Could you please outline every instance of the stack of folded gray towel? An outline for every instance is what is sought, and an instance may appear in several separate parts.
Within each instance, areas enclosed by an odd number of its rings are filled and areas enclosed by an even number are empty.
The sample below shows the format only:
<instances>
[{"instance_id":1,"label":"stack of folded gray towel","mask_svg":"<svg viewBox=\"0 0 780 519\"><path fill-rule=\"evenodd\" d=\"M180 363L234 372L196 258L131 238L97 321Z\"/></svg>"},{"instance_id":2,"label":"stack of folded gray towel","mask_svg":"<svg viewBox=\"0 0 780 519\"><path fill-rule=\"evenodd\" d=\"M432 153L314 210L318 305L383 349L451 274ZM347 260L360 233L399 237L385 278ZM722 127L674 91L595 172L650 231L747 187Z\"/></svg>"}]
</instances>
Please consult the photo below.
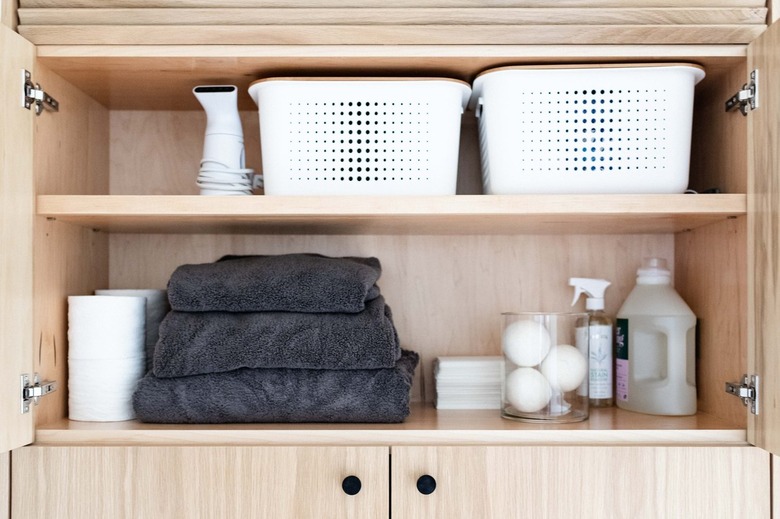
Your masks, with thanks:
<instances>
[{"instance_id":1,"label":"stack of folded gray towel","mask_svg":"<svg viewBox=\"0 0 780 519\"><path fill-rule=\"evenodd\" d=\"M133 400L137 418L143 422L162 423L318 422L400 422L409 414L409 394L419 355L401 349L390 310L376 284L382 270L377 258L334 258L313 254L291 254L274 256L227 256L214 263L179 266L167 284L171 310L160 325L152 371L140 381Z\"/></svg>"}]
</instances>

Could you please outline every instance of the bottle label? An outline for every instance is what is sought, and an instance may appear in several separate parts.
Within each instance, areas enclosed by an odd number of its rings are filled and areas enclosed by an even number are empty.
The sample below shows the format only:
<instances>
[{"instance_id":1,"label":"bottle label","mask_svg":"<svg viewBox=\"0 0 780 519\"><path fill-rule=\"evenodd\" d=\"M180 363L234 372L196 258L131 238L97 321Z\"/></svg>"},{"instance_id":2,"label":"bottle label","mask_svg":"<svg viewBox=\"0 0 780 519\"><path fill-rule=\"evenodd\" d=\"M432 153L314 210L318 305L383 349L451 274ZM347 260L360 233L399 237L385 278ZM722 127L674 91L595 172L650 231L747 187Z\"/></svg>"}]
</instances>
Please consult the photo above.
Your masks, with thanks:
<instances>
[{"instance_id":1,"label":"bottle label","mask_svg":"<svg viewBox=\"0 0 780 519\"><path fill-rule=\"evenodd\" d=\"M618 400L626 402L629 398L629 323L628 319L622 319L618 318L616 321L615 337L616 347L616 396Z\"/></svg>"},{"instance_id":2,"label":"bottle label","mask_svg":"<svg viewBox=\"0 0 780 519\"><path fill-rule=\"evenodd\" d=\"M589 327L589 349L589 398L594 399L608 399L612 398L613 383L612 362L612 327L609 325L594 325Z\"/></svg>"},{"instance_id":3,"label":"bottle label","mask_svg":"<svg viewBox=\"0 0 780 519\"><path fill-rule=\"evenodd\" d=\"M584 358L588 358L589 327L587 326L576 327L575 336L576 347L580 352ZM587 399L590 388L590 384L583 384L578 387L577 394Z\"/></svg>"}]
</instances>

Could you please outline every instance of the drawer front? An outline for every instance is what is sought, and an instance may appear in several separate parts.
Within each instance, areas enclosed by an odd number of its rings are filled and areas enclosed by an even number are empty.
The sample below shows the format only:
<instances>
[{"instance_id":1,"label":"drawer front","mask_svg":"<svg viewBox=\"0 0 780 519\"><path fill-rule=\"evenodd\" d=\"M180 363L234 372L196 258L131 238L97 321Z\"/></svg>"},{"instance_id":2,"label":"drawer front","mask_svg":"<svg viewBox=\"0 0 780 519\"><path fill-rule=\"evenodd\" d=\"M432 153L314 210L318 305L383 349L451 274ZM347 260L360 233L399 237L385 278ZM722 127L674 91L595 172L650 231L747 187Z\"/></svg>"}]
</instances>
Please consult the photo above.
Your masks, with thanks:
<instances>
[{"instance_id":1,"label":"drawer front","mask_svg":"<svg viewBox=\"0 0 780 519\"><path fill-rule=\"evenodd\" d=\"M191 518L195 517L276 518L388 518L389 482L389 457L387 447L27 447L12 452L12 515L15 519L51 517L84 518ZM356 476L361 483L359 492L350 496L342 489L342 481L349 476Z\"/></svg>"},{"instance_id":2,"label":"drawer front","mask_svg":"<svg viewBox=\"0 0 780 519\"><path fill-rule=\"evenodd\" d=\"M394 518L541 518L545 517L618 518L667 518L690 517L726 518L738 517L770 518L770 472L769 453L753 447L401 447L392 449L392 513ZM426 495L433 485L426 475L435 479L435 490Z\"/></svg>"}]
</instances>

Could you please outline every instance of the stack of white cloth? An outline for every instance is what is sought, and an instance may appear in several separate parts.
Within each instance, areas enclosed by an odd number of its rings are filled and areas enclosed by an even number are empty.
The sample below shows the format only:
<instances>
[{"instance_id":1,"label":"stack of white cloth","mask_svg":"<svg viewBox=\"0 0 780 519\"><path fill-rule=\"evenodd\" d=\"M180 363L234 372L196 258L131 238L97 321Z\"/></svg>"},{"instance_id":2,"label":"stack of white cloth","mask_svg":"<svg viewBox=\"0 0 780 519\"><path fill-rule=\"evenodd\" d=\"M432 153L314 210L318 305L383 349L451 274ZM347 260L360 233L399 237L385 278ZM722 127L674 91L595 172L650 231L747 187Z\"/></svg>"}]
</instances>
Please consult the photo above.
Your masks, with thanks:
<instances>
[{"instance_id":1,"label":"stack of white cloth","mask_svg":"<svg viewBox=\"0 0 780 519\"><path fill-rule=\"evenodd\" d=\"M503 367L503 356L453 356L451 357L438 357L434 362L434 372L436 392L435 397L435 405L437 409L499 409L501 402L501 374Z\"/></svg>"}]
</instances>

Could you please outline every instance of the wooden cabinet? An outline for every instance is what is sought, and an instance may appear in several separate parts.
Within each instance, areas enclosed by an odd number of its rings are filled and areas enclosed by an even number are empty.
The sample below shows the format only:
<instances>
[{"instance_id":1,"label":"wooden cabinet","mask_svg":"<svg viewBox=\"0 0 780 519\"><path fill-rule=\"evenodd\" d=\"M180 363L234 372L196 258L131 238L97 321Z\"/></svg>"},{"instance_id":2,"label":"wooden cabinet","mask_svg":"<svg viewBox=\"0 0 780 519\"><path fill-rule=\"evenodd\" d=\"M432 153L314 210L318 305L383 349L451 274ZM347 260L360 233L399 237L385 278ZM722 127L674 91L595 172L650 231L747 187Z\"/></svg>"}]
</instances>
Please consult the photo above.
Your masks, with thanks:
<instances>
[{"instance_id":1,"label":"wooden cabinet","mask_svg":"<svg viewBox=\"0 0 780 519\"><path fill-rule=\"evenodd\" d=\"M390 501L394 516L505 516L515 510L568 514L576 505L585 515L675 516L677 511L713 510L713 515L769 516L770 453L779 453L774 369L777 365L776 301L777 149L777 89L761 87L760 109L745 116L723 110L723 102L747 82L750 70L759 68L761 85L777 83L778 28L773 26L748 45L763 28L718 29L702 40L680 28L644 29L654 37L642 43L639 29L622 31L617 24L578 42L569 26L549 37L516 43L507 27L473 46L480 33L472 29L461 44L366 44L369 32L352 31L353 44L218 45L212 39L225 29L185 28L168 34L213 35L199 45L165 45L173 40L136 42L138 27L117 32L128 45L66 43L84 27L28 31L36 46L2 26L3 117L0 136L1 184L0 328L0 453L0 471L12 471L14 517L29 513L22 503L29 500L38 515L86 515L164 515L175 508L171 496L204 510L242 514L252 505L275 516L301 516L321 509L299 499L304 488L329 502L321 508L334 516L383 516ZM483 69L506 64L634 62L698 62L708 75L696 89L690 187L702 191L716 186L722 194L484 196L480 192L476 121L472 112L464 114L457 197L199 197L195 186L205 120L190 90L197 84L224 82L238 85L242 94L254 78L290 73L448 76L470 81ZM336 255L375 255L383 261L382 290L392 308L403 346L422 354L414 385L412 414L404 424L272 424L193 426L74 422L67 419L67 297L101 288L163 288L177 264L211 261L224 254L302 252ZM676 287L700 319L697 358L698 415L690 417L652 417L614 409L594 410L587 422L548 427L502 420L496 411L436 411L433 407L432 359L440 355L497 355L501 311L568 309L571 295L565 280L574 275L610 278L606 312L614 315L634 284L636 269L645 256L665 256L673 267ZM39 116L17 107L22 67L60 103L60 111ZM34 372L61 384L29 414L19 413L20 374ZM760 376L758 417L722 389L726 381L740 380L744 372ZM250 167L261 167L257 113L248 95L240 98ZM338 486L353 462L372 474L356 500L346 499ZM285 467L278 477L292 486L275 491L280 509L272 509L254 485L267 489L265 462ZM416 474L435 472L439 487L429 497L415 493ZM74 487L107 495L107 504L78 500ZM201 479L197 495L184 481L195 474ZM326 466L323 480L302 466ZM203 485L217 485L218 493L203 495ZM123 495L154 496L141 504ZM234 37L250 38L249 24ZM435 37L456 38L452 28ZM630 488L631 500L615 488Z\"/></svg>"},{"instance_id":2,"label":"wooden cabinet","mask_svg":"<svg viewBox=\"0 0 780 519\"><path fill-rule=\"evenodd\" d=\"M12 518L69 517L154 518L217 517L374 518L388 517L389 486L389 460L386 448L378 447L29 447L14 452ZM342 489L342 482L352 475L360 480L359 492L349 495Z\"/></svg>"},{"instance_id":3,"label":"wooden cabinet","mask_svg":"<svg viewBox=\"0 0 780 519\"><path fill-rule=\"evenodd\" d=\"M630 446L592 447L588 446L456 447L408 447L392 448L392 488L393 518L440 518L629 517L643 518L674 517L770 517L770 487L766 477L767 453L751 447L642 447ZM436 479L435 491L426 495L417 489L417 480L426 475Z\"/></svg>"},{"instance_id":4,"label":"wooden cabinet","mask_svg":"<svg viewBox=\"0 0 780 519\"><path fill-rule=\"evenodd\" d=\"M256 517L261 518L284 517L307 518L332 517L464 518L547 517L632 517L645 518L689 516L770 518L769 453L752 447L524 446L414 446L392 447L391 457L386 447L64 447L32 447L14 452L12 518L65 517ZM349 496L341 486L348 476L358 477L361 485L358 493ZM436 488L418 489L418 479L431 475Z\"/></svg>"}]
</instances>

